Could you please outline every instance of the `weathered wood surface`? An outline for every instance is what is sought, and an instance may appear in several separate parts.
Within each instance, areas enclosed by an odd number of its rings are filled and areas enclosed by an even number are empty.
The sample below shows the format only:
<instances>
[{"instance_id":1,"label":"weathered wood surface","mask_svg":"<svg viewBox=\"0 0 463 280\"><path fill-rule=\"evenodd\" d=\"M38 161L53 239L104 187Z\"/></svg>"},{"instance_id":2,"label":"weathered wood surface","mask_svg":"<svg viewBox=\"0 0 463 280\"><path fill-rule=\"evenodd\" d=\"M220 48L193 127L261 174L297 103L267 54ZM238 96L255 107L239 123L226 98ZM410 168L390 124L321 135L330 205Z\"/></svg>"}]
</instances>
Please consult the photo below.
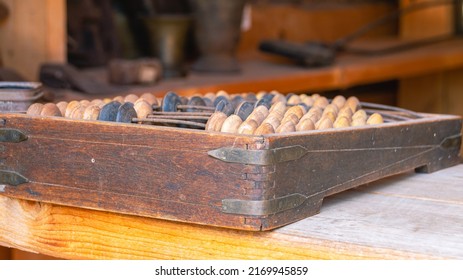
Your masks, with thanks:
<instances>
[{"instance_id":1,"label":"weathered wood surface","mask_svg":"<svg viewBox=\"0 0 463 280\"><path fill-rule=\"evenodd\" d=\"M268 232L248 232L193 225L160 220L43 203L32 202L0 196L0 244L25 250L43 253L57 257L75 259L304 259L430 259L438 258L453 259L463 259L463 164L429 174L408 173L392 177L332 196L326 200L319 214L290 225Z\"/></svg>"}]
</instances>

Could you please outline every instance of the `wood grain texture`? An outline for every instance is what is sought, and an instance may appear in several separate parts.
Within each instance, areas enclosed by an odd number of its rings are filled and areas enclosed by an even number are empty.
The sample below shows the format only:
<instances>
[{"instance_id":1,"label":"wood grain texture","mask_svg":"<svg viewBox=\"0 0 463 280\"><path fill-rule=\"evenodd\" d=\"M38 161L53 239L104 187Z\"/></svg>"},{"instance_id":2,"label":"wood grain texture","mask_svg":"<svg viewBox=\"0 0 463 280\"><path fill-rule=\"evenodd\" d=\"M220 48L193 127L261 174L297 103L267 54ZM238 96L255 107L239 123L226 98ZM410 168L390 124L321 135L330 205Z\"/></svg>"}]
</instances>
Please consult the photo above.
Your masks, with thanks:
<instances>
[{"instance_id":1,"label":"wood grain texture","mask_svg":"<svg viewBox=\"0 0 463 280\"><path fill-rule=\"evenodd\" d=\"M50 61L61 62L66 62L66 21L65 0L48 0L44 1L24 0L6 0L4 1L10 12L10 16L0 26L0 38L1 46L0 50L4 66L14 68L28 80L35 81L38 79L38 70L41 63Z\"/></svg>"},{"instance_id":2,"label":"wood grain texture","mask_svg":"<svg viewBox=\"0 0 463 280\"><path fill-rule=\"evenodd\" d=\"M396 176L336 195L326 200L320 214L270 232L253 233L186 224L112 213L19 200L0 196L0 243L25 250L48 254L56 257L76 259L288 259L402 259L463 258L463 187L463 164L431 174L421 174L409 173Z\"/></svg>"}]
</instances>

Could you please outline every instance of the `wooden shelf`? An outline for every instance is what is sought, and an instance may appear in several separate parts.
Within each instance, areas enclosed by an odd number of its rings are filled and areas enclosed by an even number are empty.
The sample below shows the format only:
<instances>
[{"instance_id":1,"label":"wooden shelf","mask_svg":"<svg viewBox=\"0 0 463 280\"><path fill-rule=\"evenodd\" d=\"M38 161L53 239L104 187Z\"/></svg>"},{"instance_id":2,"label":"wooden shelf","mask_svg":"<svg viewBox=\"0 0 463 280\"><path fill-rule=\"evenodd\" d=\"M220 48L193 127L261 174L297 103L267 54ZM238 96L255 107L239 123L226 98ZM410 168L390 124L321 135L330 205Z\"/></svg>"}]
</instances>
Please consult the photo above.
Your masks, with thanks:
<instances>
[{"instance_id":1,"label":"wooden shelf","mask_svg":"<svg viewBox=\"0 0 463 280\"><path fill-rule=\"evenodd\" d=\"M179 223L147 218L13 199L0 196L0 245L46 254L56 257L74 259L416 259L459 259L463 258L463 178L463 164L430 174L407 173L378 181L365 186L338 194L326 199L319 214L290 225L268 232L248 232Z\"/></svg>"},{"instance_id":2,"label":"wooden shelf","mask_svg":"<svg viewBox=\"0 0 463 280\"><path fill-rule=\"evenodd\" d=\"M292 92L342 89L354 86L388 80L405 78L463 67L463 38L387 55L375 56L364 56L346 55L339 57L334 65L327 67L309 69L289 64L277 63L266 61L250 61L242 62L243 72L236 75L210 75L192 73L184 79L170 80L165 80L153 87L147 88L132 88L133 91L150 90L160 95L164 95L167 90L175 90L182 94L189 95L199 92L203 93L222 89L229 92L244 92L264 90L277 90L284 93ZM372 45L375 47L389 45L389 40L386 44L383 40Z\"/></svg>"}]
</instances>

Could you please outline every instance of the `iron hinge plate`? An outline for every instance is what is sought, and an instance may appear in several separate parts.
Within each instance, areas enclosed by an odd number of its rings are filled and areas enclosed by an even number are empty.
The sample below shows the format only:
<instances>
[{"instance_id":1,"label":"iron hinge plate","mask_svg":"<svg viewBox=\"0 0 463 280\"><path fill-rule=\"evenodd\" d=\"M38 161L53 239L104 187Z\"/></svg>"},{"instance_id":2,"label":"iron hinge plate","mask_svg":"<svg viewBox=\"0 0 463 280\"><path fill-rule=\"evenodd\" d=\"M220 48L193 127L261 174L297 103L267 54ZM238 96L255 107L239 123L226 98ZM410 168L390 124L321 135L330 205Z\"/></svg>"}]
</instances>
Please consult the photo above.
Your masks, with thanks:
<instances>
[{"instance_id":1,"label":"iron hinge plate","mask_svg":"<svg viewBox=\"0 0 463 280\"><path fill-rule=\"evenodd\" d=\"M28 182L28 179L22 175L14 171L0 170L0 184L4 184L8 185L15 186Z\"/></svg>"},{"instance_id":2,"label":"iron hinge plate","mask_svg":"<svg viewBox=\"0 0 463 280\"><path fill-rule=\"evenodd\" d=\"M21 131L17 129L9 128L1 128L0 131L0 142L18 143L24 141L28 139L27 135L25 134Z\"/></svg>"},{"instance_id":3,"label":"iron hinge plate","mask_svg":"<svg viewBox=\"0 0 463 280\"><path fill-rule=\"evenodd\" d=\"M295 208L299 206L308 198L304 195L297 193L273 199L267 200L250 200L228 199L222 199L222 212L232 214L246 215L259 216L263 216L278 213L287 210Z\"/></svg>"},{"instance_id":4,"label":"iron hinge plate","mask_svg":"<svg viewBox=\"0 0 463 280\"><path fill-rule=\"evenodd\" d=\"M208 155L223 161L233 163L238 163L256 165L272 165L277 163L295 160L299 159L307 153L307 149L301 146L297 145L298 146L291 146L287 147L263 150L251 150L238 148L226 147L221 148L214 150L208 151Z\"/></svg>"}]
</instances>

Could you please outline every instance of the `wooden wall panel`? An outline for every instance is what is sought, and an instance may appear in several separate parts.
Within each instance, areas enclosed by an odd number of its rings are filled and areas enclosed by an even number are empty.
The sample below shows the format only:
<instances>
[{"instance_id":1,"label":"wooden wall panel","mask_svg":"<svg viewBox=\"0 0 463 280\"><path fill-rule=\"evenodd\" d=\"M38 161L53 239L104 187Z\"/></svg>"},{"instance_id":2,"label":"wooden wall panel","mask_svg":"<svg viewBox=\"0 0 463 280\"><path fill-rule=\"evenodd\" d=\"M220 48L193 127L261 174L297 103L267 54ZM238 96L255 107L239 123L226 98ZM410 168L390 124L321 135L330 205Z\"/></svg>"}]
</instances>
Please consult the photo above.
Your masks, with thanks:
<instances>
[{"instance_id":1,"label":"wooden wall panel","mask_svg":"<svg viewBox=\"0 0 463 280\"><path fill-rule=\"evenodd\" d=\"M66 23L65 0L45 0L41 1L31 0L3 0L10 12L9 16L5 21L0 24L0 48L2 60L5 67L11 67L15 69L26 78L30 80L37 80L39 64L46 61L66 62Z\"/></svg>"},{"instance_id":2,"label":"wooden wall panel","mask_svg":"<svg viewBox=\"0 0 463 280\"><path fill-rule=\"evenodd\" d=\"M265 39L282 39L297 42L304 42L310 40L317 40L330 42L354 31L361 26L372 21L377 18L390 12L396 7L393 4L381 2L383 3L328 6L322 6L318 8L290 5L255 4L251 6L250 16L251 22L249 29L244 31L242 34L238 50L240 57L245 58L270 58L258 51L259 42ZM394 21L392 24L386 25L376 29L366 36L372 37L397 34L397 25Z\"/></svg>"}]
</instances>

